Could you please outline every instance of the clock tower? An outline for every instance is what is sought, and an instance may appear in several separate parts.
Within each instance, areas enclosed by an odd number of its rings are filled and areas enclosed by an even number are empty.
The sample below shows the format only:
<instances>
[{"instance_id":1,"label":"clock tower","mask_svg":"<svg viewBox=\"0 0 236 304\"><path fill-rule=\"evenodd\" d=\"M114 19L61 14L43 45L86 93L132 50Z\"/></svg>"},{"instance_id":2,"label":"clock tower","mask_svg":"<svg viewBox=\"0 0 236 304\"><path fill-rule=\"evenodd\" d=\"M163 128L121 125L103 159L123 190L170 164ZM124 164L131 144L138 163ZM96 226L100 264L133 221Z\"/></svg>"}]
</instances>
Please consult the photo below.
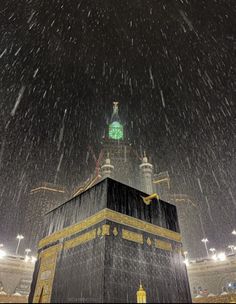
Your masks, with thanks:
<instances>
[{"instance_id":1,"label":"clock tower","mask_svg":"<svg viewBox=\"0 0 236 304\"><path fill-rule=\"evenodd\" d=\"M138 179L139 173L138 169L140 160L137 158L137 154L132 148L132 144L128 140L126 136L125 128L124 124L119 116L119 102L113 102L113 111L109 122L106 129L106 133L102 143L102 150L103 158L101 162L101 166L103 166L108 155L111 163L114 168L111 176L117 180L121 182L129 185L135 187L139 187L139 181Z\"/></svg>"}]
</instances>

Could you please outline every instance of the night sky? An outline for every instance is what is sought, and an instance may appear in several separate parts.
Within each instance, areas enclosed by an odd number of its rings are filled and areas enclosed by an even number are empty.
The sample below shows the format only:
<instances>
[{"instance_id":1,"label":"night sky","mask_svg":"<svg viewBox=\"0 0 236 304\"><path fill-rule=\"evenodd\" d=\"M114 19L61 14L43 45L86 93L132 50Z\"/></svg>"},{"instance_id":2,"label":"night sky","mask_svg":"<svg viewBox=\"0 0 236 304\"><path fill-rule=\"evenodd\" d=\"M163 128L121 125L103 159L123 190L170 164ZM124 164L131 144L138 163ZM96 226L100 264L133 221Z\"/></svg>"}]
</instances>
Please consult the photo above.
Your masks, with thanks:
<instances>
[{"instance_id":1,"label":"night sky","mask_svg":"<svg viewBox=\"0 0 236 304\"><path fill-rule=\"evenodd\" d=\"M0 237L0 241L9 246L24 225L24 211L28 193L41 180L66 185L71 190L93 172L94 160L86 155L90 144L97 154L106 123L111 114L113 100L120 101L120 117L126 124L128 135L138 152L145 150L151 156L157 172L168 170L171 177L173 191L189 194L199 206L206 235L211 247L220 248L236 242L231 233L236 227L235 119L236 45L236 6L234 0L171 0L165 1L113 0L0 0Z\"/></svg>"}]
</instances>

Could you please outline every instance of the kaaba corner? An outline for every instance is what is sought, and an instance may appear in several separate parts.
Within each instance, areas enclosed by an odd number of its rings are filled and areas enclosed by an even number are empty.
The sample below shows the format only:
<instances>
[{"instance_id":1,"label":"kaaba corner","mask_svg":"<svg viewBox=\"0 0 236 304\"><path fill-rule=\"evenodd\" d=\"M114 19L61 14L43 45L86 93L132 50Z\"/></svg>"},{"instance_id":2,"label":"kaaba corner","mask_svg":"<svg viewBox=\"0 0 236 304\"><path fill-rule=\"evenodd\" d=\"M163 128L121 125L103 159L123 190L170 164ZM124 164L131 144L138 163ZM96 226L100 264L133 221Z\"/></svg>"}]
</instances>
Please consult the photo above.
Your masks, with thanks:
<instances>
[{"instance_id":1,"label":"kaaba corner","mask_svg":"<svg viewBox=\"0 0 236 304\"><path fill-rule=\"evenodd\" d=\"M191 298L186 268L183 261L181 237L179 227L176 207L159 199L157 194L149 195L109 178L106 178L89 189L45 215L44 227L42 233L43 237L39 243L38 250L38 259L35 267L29 300L30 303L182 303L191 303Z\"/></svg>"}]
</instances>

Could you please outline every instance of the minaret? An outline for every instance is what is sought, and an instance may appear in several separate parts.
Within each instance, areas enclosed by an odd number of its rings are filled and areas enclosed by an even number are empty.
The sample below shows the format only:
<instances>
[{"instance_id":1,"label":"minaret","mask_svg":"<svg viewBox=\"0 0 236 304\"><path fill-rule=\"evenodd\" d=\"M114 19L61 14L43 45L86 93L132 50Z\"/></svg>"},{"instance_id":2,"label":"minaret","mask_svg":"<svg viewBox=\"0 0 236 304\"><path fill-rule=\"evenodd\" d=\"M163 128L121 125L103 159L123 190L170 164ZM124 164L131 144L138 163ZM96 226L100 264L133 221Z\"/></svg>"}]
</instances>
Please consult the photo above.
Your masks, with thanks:
<instances>
[{"instance_id":1,"label":"minaret","mask_svg":"<svg viewBox=\"0 0 236 304\"><path fill-rule=\"evenodd\" d=\"M153 185L152 181L153 177L153 166L152 164L148 162L148 157L147 159L145 152L143 157L142 164L140 164L141 176L141 182L144 193L145 192L148 194L152 194L153 192Z\"/></svg>"},{"instance_id":2,"label":"minaret","mask_svg":"<svg viewBox=\"0 0 236 304\"><path fill-rule=\"evenodd\" d=\"M114 167L115 166L111 165L111 161L109 157L109 153L105 161L105 164L101 166L101 174L103 178L110 177L111 177L114 169Z\"/></svg>"}]
</instances>

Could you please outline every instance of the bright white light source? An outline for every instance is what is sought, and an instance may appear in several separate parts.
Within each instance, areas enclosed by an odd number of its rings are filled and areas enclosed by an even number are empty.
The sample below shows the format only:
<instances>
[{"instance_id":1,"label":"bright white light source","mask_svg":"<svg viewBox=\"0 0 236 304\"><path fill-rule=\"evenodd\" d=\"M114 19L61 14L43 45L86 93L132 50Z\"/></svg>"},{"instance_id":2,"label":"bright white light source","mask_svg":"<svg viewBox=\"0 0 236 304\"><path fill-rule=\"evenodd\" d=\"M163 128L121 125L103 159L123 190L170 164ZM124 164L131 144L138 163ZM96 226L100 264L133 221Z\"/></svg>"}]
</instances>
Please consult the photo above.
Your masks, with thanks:
<instances>
[{"instance_id":1,"label":"bright white light source","mask_svg":"<svg viewBox=\"0 0 236 304\"><path fill-rule=\"evenodd\" d=\"M37 258L33 256L31 258L31 262L34 263L37 261Z\"/></svg>"},{"instance_id":2,"label":"bright white light source","mask_svg":"<svg viewBox=\"0 0 236 304\"><path fill-rule=\"evenodd\" d=\"M212 257L213 260L217 261L217 255L215 253Z\"/></svg>"},{"instance_id":3,"label":"bright white light source","mask_svg":"<svg viewBox=\"0 0 236 304\"><path fill-rule=\"evenodd\" d=\"M19 240L25 239L24 238L24 236L19 234L18 234L16 238Z\"/></svg>"},{"instance_id":4,"label":"bright white light source","mask_svg":"<svg viewBox=\"0 0 236 304\"><path fill-rule=\"evenodd\" d=\"M0 250L0 259L4 258L6 256L6 252L4 250Z\"/></svg>"},{"instance_id":5,"label":"bright white light source","mask_svg":"<svg viewBox=\"0 0 236 304\"><path fill-rule=\"evenodd\" d=\"M24 261L27 262L30 260L30 257L27 255L26 254Z\"/></svg>"},{"instance_id":6,"label":"bright white light source","mask_svg":"<svg viewBox=\"0 0 236 304\"><path fill-rule=\"evenodd\" d=\"M185 265L188 266L189 266L189 260L186 258L184 261Z\"/></svg>"},{"instance_id":7,"label":"bright white light source","mask_svg":"<svg viewBox=\"0 0 236 304\"><path fill-rule=\"evenodd\" d=\"M219 253L218 255L218 259L221 261L225 261L226 260L226 256L225 253Z\"/></svg>"}]
</instances>

